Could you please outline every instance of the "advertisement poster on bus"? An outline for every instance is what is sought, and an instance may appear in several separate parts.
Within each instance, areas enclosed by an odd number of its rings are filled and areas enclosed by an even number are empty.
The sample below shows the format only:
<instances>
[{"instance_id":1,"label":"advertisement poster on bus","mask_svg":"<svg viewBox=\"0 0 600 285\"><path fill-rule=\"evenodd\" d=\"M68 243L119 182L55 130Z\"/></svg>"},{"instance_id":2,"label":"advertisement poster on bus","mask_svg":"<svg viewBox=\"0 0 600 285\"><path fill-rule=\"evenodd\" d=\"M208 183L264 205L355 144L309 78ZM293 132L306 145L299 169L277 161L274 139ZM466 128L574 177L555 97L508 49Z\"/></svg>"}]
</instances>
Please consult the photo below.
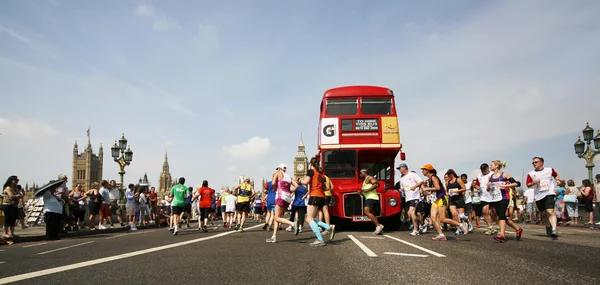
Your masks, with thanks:
<instances>
[{"instance_id":1,"label":"advertisement poster on bus","mask_svg":"<svg viewBox=\"0 0 600 285\"><path fill-rule=\"evenodd\" d=\"M338 118L323 118L321 121L320 136L320 140L321 144L339 144L339 137Z\"/></svg>"},{"instance_id":2,"label":"advertisement poster on bus","mask_svg":"<svg viewBox=\"0 0 600 285\"><path fill-rule=\"evenodd\" d=\"M400 142L399 137L399 131L397 117L383 117L381 118L382 126L382 143L398 143Z\"/></svg>"}]
</instances>

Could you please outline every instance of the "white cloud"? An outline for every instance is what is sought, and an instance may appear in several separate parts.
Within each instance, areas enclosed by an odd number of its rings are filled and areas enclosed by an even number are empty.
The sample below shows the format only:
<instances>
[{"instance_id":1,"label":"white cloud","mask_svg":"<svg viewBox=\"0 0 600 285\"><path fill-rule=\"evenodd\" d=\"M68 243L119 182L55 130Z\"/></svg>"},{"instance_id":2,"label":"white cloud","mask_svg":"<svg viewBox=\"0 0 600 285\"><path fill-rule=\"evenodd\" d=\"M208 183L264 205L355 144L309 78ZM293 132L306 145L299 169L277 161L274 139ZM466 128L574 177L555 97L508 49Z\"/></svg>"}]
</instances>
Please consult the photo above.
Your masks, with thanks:
<instances>
[{"instance_id":1,"label":"white cloud","mask_svg":"<svg viewBox=\"0 0 600 285\"><path fill-rule=\"evenodd\" d=\"M267 138L263 138L255 136L251 138L246 142L241 143L228 146L223 146L222 151L226 153L230 156L234 158L246 158L257 157L265 154L269 151L271 147L271 141Z\"/></svg>"},{"instance_id":2,"label":"white cloud","mask_svg":"<svg viewBox=\"0 0 600 285\"><path fill-rule=\"evenodd\" d=\"M12 120L5 118L0 118L0 133L4 136L11 136L13 135L28 139L35 138L41 138L55 135L58 133L56 129L51 126L32 118L25 118L19 117L14 120Z\"/></svg>"},{"instance_id":3,"label":"white cloud","mask_svg":"<svg viewBox=\"0 0 600 285\"><path fill-rule=\"evenodd\" d=\"M163 14L157 14L153 6L146 4L142 4L137 7L134 13L138 16L143 17L151 18L153 22L153 29L157 31L164 31L176 29L180 29L181 27L177 21Z\"/></svg>"},{"instance_id":4,"label":"white cloud","mask_svg":"<svg viewBox=\"0 0 600 285\"><path fill-rule=\"evenodd\" d=\"M138 6L135 11L135 14L139 16L154 16L154 13L155 11L153 6L145 4L142 4Z\"/></svg>"}]
</instances>

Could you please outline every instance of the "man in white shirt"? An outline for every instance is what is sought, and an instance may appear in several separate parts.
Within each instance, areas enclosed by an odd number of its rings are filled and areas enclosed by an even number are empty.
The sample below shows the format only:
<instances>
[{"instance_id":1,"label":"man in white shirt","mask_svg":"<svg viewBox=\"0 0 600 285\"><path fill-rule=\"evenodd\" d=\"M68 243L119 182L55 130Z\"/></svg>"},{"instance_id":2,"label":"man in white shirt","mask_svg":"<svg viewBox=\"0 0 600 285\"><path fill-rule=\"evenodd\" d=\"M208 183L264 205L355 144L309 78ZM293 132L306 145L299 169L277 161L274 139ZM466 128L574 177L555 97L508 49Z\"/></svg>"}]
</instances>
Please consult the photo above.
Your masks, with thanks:
<instances>
[{"instance_id":1,"label":"man in white shirt","mask_svg":"<svg viewBox=\"0 0 600 285\"><path fill-rule=\"evenodd\" d=\"M120 197L121 196L120 191L116 184L116 180L111 180L110 182L109 195L111 201L110 205L111 215L116 215L121 227L124 227L125 225L121 216L121 210L118 204Z\"/></svg>"},{"instance_id":2,"label":"man in white shirt","mask_svg":"<svg viewBox=\"0 0 600 285\"><path fill-rule=\"evenodd\" d=\"M43 192L44 210L44 220L46 227L46 240L59 240L59 233L61 229L61 223L63 211L63 205L65 204L65 200L62 199L56 189L51 190Z\"/></svg>"},{"instance_id":3,"label":"man in white shirt","mask_svg":"<svg viewBox=\"0 0 600 285\"><path fill-rule=\"evenodd\" d=\"M548 168L544 167L544 159L541 157L534 157L532 164L534 166L534 170L529 173L526 181L527 187L530 187L534 189L534 197L536 201L536 205L542 217L543 222L546 226L547 237L558 238L558 235L556 231L557 223L557 218L554 211L556 200L556 195L555 191L556 185L556 181L560 181L560 177L556 171L552 168Z\"/></svg>"},{"instance_id":4,"label":"man in white shirt","mask_svg":"<svg viewBox=\"0 0 600 285\"><path fill-rule=\"evenodd\" d=\"M420 187L424 184L423 179L413 172L410 172L406 164L402 163L397 168L402 175L400 179L400 183L401 189L404 193L406 204L409 208L407 213L412 221L413 227L413 231L409 234L413 236L419 235L419 227L422 222L418 219L416 214L417 208L419 204L420 198Z\"/></svg>"}]
</instances>

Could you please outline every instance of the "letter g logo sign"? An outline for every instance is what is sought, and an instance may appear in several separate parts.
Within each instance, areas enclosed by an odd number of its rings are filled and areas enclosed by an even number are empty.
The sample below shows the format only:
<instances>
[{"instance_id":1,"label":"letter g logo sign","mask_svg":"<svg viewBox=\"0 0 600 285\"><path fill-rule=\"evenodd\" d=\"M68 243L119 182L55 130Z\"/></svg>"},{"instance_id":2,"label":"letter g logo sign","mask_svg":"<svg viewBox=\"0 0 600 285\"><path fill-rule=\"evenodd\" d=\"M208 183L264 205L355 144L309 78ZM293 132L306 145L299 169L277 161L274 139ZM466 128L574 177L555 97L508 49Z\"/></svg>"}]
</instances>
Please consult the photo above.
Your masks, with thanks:
<instances>
[{"instance_id":1,"label":"letter g logo sign","mask_svg":"<svg viewBox=\"0 0 600 285\"><path fill-rule=\"evenodd\" d=\"M335 129L334 125L330 125L332 124L324 126L323 130L323 134L327 137L333 137L335 134Z\"/></svg>"}]
</instances>

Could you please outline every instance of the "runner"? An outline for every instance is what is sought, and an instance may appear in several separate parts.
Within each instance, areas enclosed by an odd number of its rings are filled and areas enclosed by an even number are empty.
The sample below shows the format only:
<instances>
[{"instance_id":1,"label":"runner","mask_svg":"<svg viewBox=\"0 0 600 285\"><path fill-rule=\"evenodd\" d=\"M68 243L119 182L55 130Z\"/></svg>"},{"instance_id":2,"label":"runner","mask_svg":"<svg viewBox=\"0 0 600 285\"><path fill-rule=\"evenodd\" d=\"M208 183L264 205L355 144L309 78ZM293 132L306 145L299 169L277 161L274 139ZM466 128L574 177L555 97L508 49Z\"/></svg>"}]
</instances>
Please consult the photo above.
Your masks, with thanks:
<instances>
[{"instance_id":1,"label":"runner","mask_svg":"<svg viewBox=\"0 0 600 285\"><path fill-rule=\"evenodd\" d=\"M332 189L333 191L334 186L328 176L324 174L323 168L319 167L319 171L323 174L326 180L325 185L325 186L327 190L325 190L326 201L325 206L324 206L322 211L320 211L319 216L319 220L325 221L326 224L330 225L330 221L329 206L333 206L333 198L331 192ZM323 234L327 235L328 233L327 232L323 232Z\"/></svg>"},{"instance_id":2,"label":"runner","mask_svg":"<svg viewBox=\"0 0 600 285\"><path fill-rule=\"evenodd\" d=\"M547 237L558 238L558 235L556 231L557 219L554 214L554 210L556 198L555 189L555 182L560 180L559 174L552 168L548 167L544 167L544 159L540 157L534 157L532 164L534 166L534 170L529 173L526 180L527 187L530 187L534 189L535 200L543 221L546 226Z\"/></svg>"},{"instance_id":3,"label":"runner","mask_svg":"<svg viewBox=\"0 0 600 285\"><path fill-rule=\"evenodd\" d=\"M169 197L173 199L171 203L172 210L171 221L171 225L169 231L173 231L173 235L177 235L178 231L181 214L183 213L185 205L185 199L189 197L189 192L188 188L184 185L185 183L185 178L181 177L178 181L178 184L172 187L170 191Z\"/></svg>"},{"instance_id":4,"label":"runner","mask_svg":"<svg viewBox=\"0 0 600 285\"><path fill-rule=\"evenodd\" d=\"M420 188L424 183L423 179L413 172L409 171L407 164L401 163L397 168L402 175L400 181L401 188L404 193L405 199L408 206L408 215L412 222L413 229L410 235L414 236L419 235L419 228L423 221L419 220L416 214L420 199L421 199L421 190Z\"/></svg>"},{"instance_id":5,"label":"runner","mask_svg":"<svg viewBox=\"0 0 600 285\"><path fill-rule=\"evenodd\" d=\"M492 174L489 169L489 165L487 163L483 163L480 167L481 174L478 175L475 187L479 192L482 210L483 216L488 228L484 235L492 235L497 233L498 229L493 227L491 213L489 204L492 202L493 198L491 192L487 190L488 188L489 179Z\"/></svg>"},{"instance_id":6,"label":"runner","mask_svg":"<svg viewBox=\"0 0 600 285\"><path fill-rule=\"evenodd\" d=\"M467 216L468 220L468 229L469 233L473 232L473 229L471 221L473 217L473 213L472 186L472 182L468 180L468 178L467 174L461 174L461 179L465 185L466 191L464 192L465 204L465 212Z\"/></svg>"},{"instance_id":7,"label":"runner","mask_svg":"<svg viewBox=\"0 0 600 285\"><path fill-rule=\"evenodd\" d=\"M466 186L463 180L458 178L456 173L453 169L449 169L446 173L449 179L446 185L446 189L448 189L449 197L449 208L452 216L454 220L458 221L462 225L456 229L455 234L458 235L462 233L466 235L468 234L468 226L466 232L461 230L463 223L468 223L468 219L465 214L465 199L463 195L466 191Z\"/></svg>"},{"instance_id":8,"label":"runner","mask_svg":"<svg viewBox=\"0 0 600 285\"><path fill-rule=\"evenodd\" d=\"M470 221L475 220L477 229L478 228L480 228L480 218L482 215L482 208L480 194L480 190L475 188L476 184L477 184L477 180L473 180L470 187L472 192L473 210L473 216Z\"/></svg>"},{"instance_id":9,"label":"runner","mask_svg":"<svg viewBox=\"0 0 600 285\"><path fill-rule=\"evenodd\" d=\"M185 220L187 229L188 228L190 228L189 223L189 222L191 218L192 211L192 207L193 191L194 191L193 187L188 187L188 197L187 195L184 201L185 202L184 207L184 211L181 213L180 218L180 224L183 224L183 217L185 213L186 218Z\"/></svg>"},{"instance_id":10,"label":"runner","mask_svg":"<svg viewBox=\"0 0 600 285\"><path fill-rule=\"evenodd\" d=\"M362 169L360 171L359 178L364 180L360 190L357 192L361 195L364 195L365 202L363 211L371 220L376 226L374 234L379 235L383 231L384 225L380 224L377 219L376 214L380 212L380 203L379 196L376 190L379 186L379 183L375 177L369 175L368 170Z\"/></svg>"},{"instance_id":11,"label":"runner","mask_svg":"<svg viewBox=\"0 0 600 285\"><path fill-rule=\"evenodd\" d=\"M290 216L290 221L295 222L297 228L298 226L298 233L302 233L304 223L306 215L307 206L306 205L307 200L302 198L307 194L307 184L302 184L307 180L300 178L297 181L299 185L294 193L294 196ZM295 231L295 227L291 226L287 228L286 227L286 231Z\"/></svg>"},{"instance_id":12,"label":"runner","mask_svg":"<svg viewBox=\"0 0 600 285\"><path fill-rule=\"evenodd\" d=\"M203 229L204 233L208 231L208 220L209 212L212 207L213 202L215 194L215 190L208 187L208 181L204 180L202 183L202 187L198 189L196 196L200 199L199 205L200 209L200 217L198 226L198 230Z\"/></svg>"},{"instance_id":13,"label":"runner","mask_svg":"<svg viewBox=\"0 0 600 285\"><path fill-rule=\"evenodd\" d=\"M231 195L229 193L230 191L228 187L226 187L223 192L222 192L220 197L221 201L221 214L223 222L223 227L225 227L227 223L226 207L227 203L227 196Z\"/></svg>"},{"instance_id":14,"label":"runner","mask_svg":"<svg viewBox=\"0 0 600 285\"><path fill-rule=\"evenodd\" d=\"M268 181L265 186L265 188L264 192L266 195L266 199L267 213L265 223L263 227L264 230L268 230L266 229L273 230L273 226L272 228L273 223L275 206L275 198L276 194L272 186L272 181Z\"/></svg>"},{"instance_id":15,"label":"runner","mask_svg":"<svg viewBox=\"0 0 600 285\"><path fill-rule=\"evenodd\" d=\"M262 221L262 197L259 195L257 195L254 200L254 213L256 222L259 223Z\"/></svg>"},{"instance_id":16,"label":"runner","mask_svg":"<svg viewBox=\"0 0 600 285\"><path fill-rule=\"evenodd\" d=\"M225 211L227 220L226 224L229 228L233 228L233 223L235 219L234 217L236 209L237 199L236 195L229 192L231 192L230 188L226 188L227 194L225 203L226 207Z\"/></svg>"},{"instance_id":17,"label":"runner","mask_svg":"<svg viewBox=\"0 0 600 285\"><path fill-rule=\"evenodd\" d=\"M330 226L325 223L315 219L317 216L319 211L322 210L326 202L326 197L324 191L326 190L324 184L326 180L323 174L318 171L318 167L319 161L317 157L313 157L310 162L310 168L307 172L307 176L302 184L311 185L310 189L307 194L304 195L303 200L309 196L307 211L307 220L312 230L315 234L317 239L309 245L319 247L326 245L320 231L321 227L329 232L329 241L333 240L335 233L335 225Z\"/></svg>"},{"instance_id":18,"label":"runner","mask_svg":"<svg viewBox=\"0 0 600 285\"><path fill-rule=\"evenodd\" d=\"M493 173L489 181L488 190L492 192L494 202L491 205L495 210L499 218L500 233L493 238L500 243L506 242L505 234L506 224L515 229L517 240L520 240L523 232L523 229L517 226L507 215L507 211L511 200L510 191L510 187L518 187L521 185L517 181L506 172L502 172L500 170L506 166L506 162L502 162L498 160L491 161L490 169ZM500 201L496 201L498 196L500 197Z\"/></svg>"},{"instance_id":19,"label":"runner","mask_svg":"<svg viewBox=\"0 0 600 285\"><path fill-rule=\"evenodd\" d=\"M298 229L293 222L282 217L292 201L292 194L298 186L297 182L290 177L286 172L286 164L279 164L276 169L277 171L274 173L272 181L277 194L276 195L275 207L274 228L272 236L265 241L268 243L275 243L277 232L281 223L286 224L295 228L295 235L298 235ZM292 189L289 187L291 186L295 187Z\"/></svg>"},{"instance_id":20,"label":"runner","mask_svg":"<svg viewBox=\"0 0 600 285\"><path fill-rule=\"evenodd\" d=\"M428 187L424 187L423 191L435 192L435 199L431 206L431 219L438 235L432 239L436 241L446 241L447 239L443 233L440 224L451 224L461 228L461 224L456 221L446 217L448 202L445 189L439 178L437 176L437 172L431 164L426 164L421 167L423 175L429 178ZM468 228L464 227L463 231L468 232Z\"/></svg>"},{"instance_id":21,"label":"runner","mask_svg":"<svg viewBox=\"0 0 600 285\"><path fill-rule=\"evenodd\" d=\"M237 218L239 222L236 226L236 231L243 232L243 228L245 221L247 217L247 214L250 208L250 200L255 194L253 186L250 183L250 179L246 178L242 184L237 186L234 190L238 193L236 209L237 213Z\"/></svg>"}]
</instances>

